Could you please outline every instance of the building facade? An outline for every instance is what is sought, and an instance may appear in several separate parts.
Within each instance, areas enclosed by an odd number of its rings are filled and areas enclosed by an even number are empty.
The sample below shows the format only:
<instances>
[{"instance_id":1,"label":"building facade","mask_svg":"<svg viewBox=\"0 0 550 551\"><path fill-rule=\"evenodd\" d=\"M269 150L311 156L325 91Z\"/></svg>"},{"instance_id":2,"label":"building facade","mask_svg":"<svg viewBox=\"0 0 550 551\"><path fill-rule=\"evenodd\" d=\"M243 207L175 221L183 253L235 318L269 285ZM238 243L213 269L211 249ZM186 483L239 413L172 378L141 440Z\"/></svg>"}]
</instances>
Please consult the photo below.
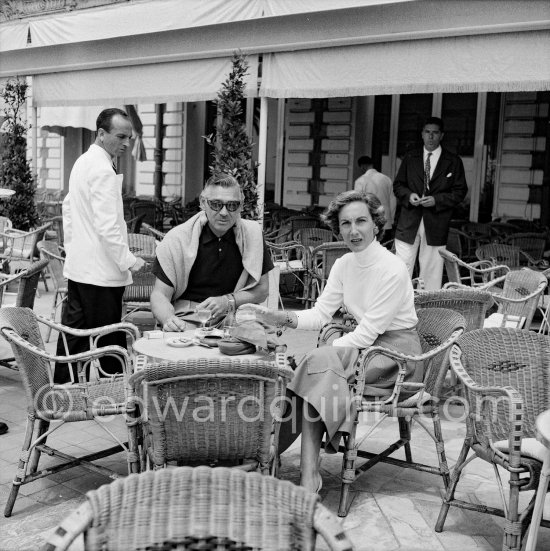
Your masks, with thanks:
<instances>
[{"instance_id":1,"label":"building facade","mask_svg":"<svg viewBox=\"0 0 550 551\"><path fill-rule=\"evenodd\" d=\"M148 159L137 162L130 154L118 164L125 175L127 193L152 196L158 132L162 134L163 196L181 196L184 204L196 198L208 173L208 150L203 136L210 131L214 112L211 101L228 71L230 54L240 48L250 61L246 116L260 166L258 177L264 199L295 208L326 205L336 193L351 188L358 173L356 159L369 154L381 171L393 177L406 150L420 144L421 123L427 115L442 116L446 125L444 144L463 158L469 190L461 215L474 221L517 217L549 221L549 173L550 7L547 2L437 2L426 0L345 0L335 8L332 2L305 0L292 9L273 1L232 3L230 9L206 10L203 2L166 0L118 2L95 0L38 2L21 0L9 2L1 8L0 41L20 44L10 49L0 48L0 76L27 75L32 87L28 118L35 128L28 146L41 187L65 189L73 162L93 139L94 118L102 107L135 105L143 126L142 139ZM158 104L164 105L161 126L158 117Z\"/></svg>"}]
</instances>

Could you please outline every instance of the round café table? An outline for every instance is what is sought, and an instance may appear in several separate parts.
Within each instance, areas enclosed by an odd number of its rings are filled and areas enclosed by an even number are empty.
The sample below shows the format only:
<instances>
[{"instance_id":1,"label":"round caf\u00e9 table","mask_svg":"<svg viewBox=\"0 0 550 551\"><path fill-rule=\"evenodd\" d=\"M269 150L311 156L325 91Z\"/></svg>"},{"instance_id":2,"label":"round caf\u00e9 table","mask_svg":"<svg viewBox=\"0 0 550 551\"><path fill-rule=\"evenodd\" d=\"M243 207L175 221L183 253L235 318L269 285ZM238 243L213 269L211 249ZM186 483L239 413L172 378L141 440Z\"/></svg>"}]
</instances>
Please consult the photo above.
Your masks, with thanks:
<instances>
[{"instance_id":1,"label":"round caf\u00e9 table","mask_svg":"<svg viewBox=\"0 0 550 551\"><path fill-rule=\"evenodd\" d=\"M550 472L550 410L546 410L536 418L537 439L544 447L544 457L536 497L533 513L529 529L525 551L535 551L539 529L549 482Z\"/></svg>"},{"instance_id":2,"label":"round caf\u00e9 table","mask_svg":"<svg viewBox=\"0 0 550 551\"><path fill-rule=\"evenodd\" d=\"M136 353L147 357L147 363L166 361L174 361L183 360L189 358L235 358L262 359L266 361L273 361L274 355L260 351L253 354L230 356L222 354L217 347L207 348L196 344L182 348L169 346L167 343L169 339L182 337L184 338L193 339L197 329L192 329L184 332L165 332L162 339L152 339L144 337L136 340L133 345L133 348ZM136 369L144 367L142 362L138 362Z\"/></svg>"}]
</instances>

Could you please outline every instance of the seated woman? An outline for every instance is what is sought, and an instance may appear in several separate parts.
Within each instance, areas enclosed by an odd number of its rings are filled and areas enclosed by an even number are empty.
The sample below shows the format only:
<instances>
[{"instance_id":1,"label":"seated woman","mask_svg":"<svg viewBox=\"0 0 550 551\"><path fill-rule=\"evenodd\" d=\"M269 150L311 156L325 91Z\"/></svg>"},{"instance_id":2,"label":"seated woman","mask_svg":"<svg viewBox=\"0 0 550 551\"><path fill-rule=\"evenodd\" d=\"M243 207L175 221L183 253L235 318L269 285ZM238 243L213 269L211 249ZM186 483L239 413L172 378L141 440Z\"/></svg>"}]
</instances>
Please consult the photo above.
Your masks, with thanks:
<instances>
[{"instance_id":1,"label":"seated woman","mask_svg":"<svg viewBox=\"0 0 550 551\"><path fill-rule=\"evenodd\" d=\"M335 232L340 234L351 251L336 261L331 271L325 288L314 307L308 310L296 312L270 310L258 305L243 305L240 310L253 311L258 320L267 324L302 329L318 330L332 319L335 312L343 305L358 323L355 329L332 342L332 346L316 349L307 354L298 366L294 378L288 386L290 402L294 404L294 411L286 415L280 432L280 452L285 451L301 432L301 485L313 491L320 491L322 481L319 471L319 454L323 433L327 433L327 452L337 450L341 432L348 432L351 427L351 394L349 386L355 379L355 363L361 350L371 346L381 346L408 354L421 354L420 340L415 328L417 324L412 285L406 264L377 242L377 236L382 235L385 222L384 209L374 194L348 191L339 195L331 202L325 215L325 220ZM399 369L394 361L379 354L371 359L367 367L365 384L369 386L369 395L390 395ZM417 382L422 380L422 364L410 367L404 380Z\"/></svg>"}]
</instances>

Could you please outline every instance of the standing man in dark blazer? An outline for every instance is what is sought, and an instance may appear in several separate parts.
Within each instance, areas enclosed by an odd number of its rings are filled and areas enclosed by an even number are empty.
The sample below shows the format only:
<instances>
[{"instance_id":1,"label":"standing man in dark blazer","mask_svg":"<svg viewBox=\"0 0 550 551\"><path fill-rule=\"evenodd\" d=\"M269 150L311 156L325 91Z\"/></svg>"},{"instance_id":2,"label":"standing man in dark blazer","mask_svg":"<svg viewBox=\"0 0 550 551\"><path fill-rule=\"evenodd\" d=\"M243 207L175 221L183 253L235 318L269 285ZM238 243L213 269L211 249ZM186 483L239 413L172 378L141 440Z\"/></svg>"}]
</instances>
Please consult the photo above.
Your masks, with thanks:
<instances>
[{"instance_id":1,"label":"standing man in dark blazer","mask_svg":"<svg viewBox=\"0 0 550 551\"><path fill-rule=\"evenodd\" d=\"M396 254L406 263L411 276L418 253L420 272L419 277L423 279L427 290L436 290L441 288L443 268L443 260L438 251L446 246L450 219L455 206L462 202L468 192L462 160L457 156L442 148L440 144L443 137L443 121L436 117L429 117L423 126L422 137L424 145L423 149L406 155L401 164L393 185L395 195L401 208L395 235L395 244Z\"/></svg>"}]
</instances>

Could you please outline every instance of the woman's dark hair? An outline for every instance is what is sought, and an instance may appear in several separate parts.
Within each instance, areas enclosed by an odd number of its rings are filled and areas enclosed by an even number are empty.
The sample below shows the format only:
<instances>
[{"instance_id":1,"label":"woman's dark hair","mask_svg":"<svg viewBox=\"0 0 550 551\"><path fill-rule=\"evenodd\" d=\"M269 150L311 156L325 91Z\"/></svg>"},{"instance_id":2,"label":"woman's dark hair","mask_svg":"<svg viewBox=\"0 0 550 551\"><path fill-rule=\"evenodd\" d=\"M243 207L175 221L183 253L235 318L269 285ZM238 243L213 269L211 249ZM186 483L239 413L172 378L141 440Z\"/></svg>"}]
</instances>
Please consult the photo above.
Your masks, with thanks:
<instances>
[{"instance_id":1,"label":"woman's dark hair","mask_svg":"<svg viewBox=\"0 0 550 551\"><path fill-rule=\"evenodd\" d=\"M366 204L373 221L378 230L376 238L381 240L386 219L384 208L377 197L371 193L367 193L351 190L339 194L336 198L332 200L324 214L322 216L323 220L332 230L336 234L340 234L339 225L339 214L343 207L353 202L360 201Z\"/></svg>"},{"instance_id":2,"label":"woman's dark hair","mask_svg":"<svg viewBox=\"0 0 550 551\"><path fill-rule=\"evenodd\" d=\"M96 131L102 128L107 132L111 132L112 123L112 119L115 115L119 115L127 119L129 118L127 113L121 109L117 108L109 108L102 111L99 115L96 120Z\"/></svg>"}]
</instances>

